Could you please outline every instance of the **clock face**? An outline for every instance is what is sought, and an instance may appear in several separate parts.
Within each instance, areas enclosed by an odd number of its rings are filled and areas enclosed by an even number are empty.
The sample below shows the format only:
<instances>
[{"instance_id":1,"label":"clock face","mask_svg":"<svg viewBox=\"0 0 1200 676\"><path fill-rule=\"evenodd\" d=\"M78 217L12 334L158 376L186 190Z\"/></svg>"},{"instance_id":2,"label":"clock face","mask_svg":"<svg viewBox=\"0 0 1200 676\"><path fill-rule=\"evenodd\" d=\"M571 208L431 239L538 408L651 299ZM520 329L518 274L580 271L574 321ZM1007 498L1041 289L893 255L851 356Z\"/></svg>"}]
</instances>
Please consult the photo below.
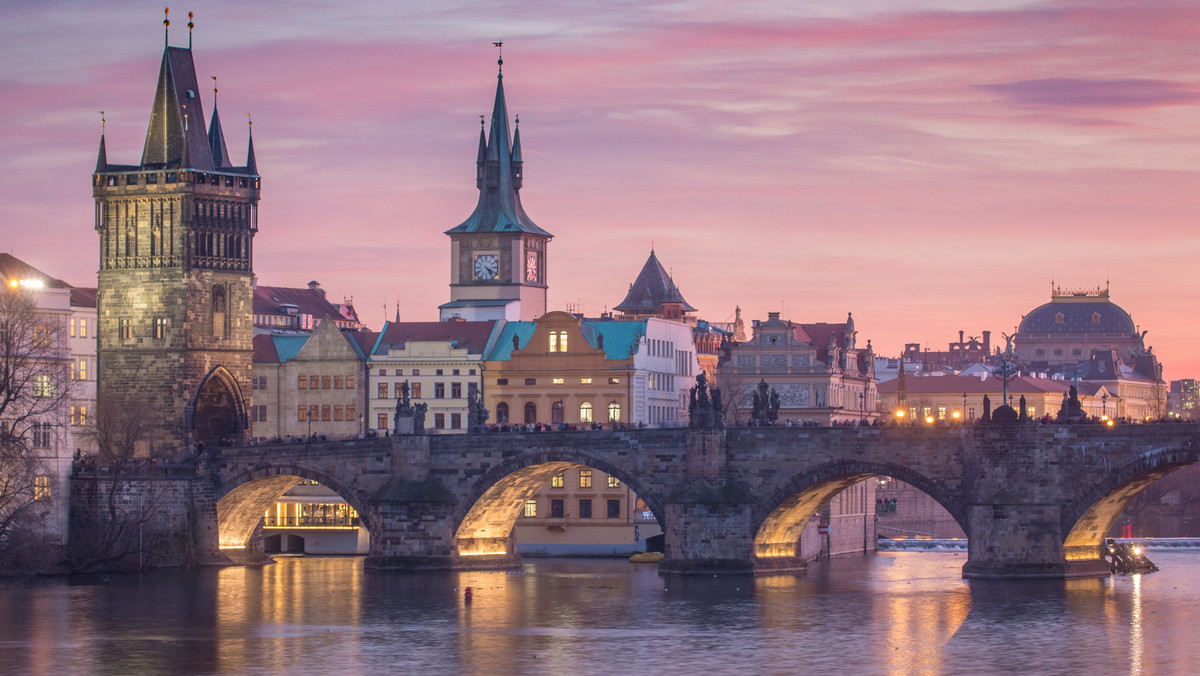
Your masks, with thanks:
<instances>
[{"instance_id":1,"label":"clock face","mask_svg":"<svg viewBox=\"0 0 1200 676\"><path fill-rule=\"evenodd\" d=\"M498 271L498 261L494 255L486 254L477 256L474 263L474 274L476 279L487 281L496 278Z\"/></svg>"},{"instance_id":2,"label":"clock face","mask_svg":"<svg viewBox=\"0 0 1200 676\"><path fill-rule=\"evenodd\" d=\"M533 282L538 280L538 257L536 253L527 253L526 272L527 281Z\"/></svg>"}]
</instances>

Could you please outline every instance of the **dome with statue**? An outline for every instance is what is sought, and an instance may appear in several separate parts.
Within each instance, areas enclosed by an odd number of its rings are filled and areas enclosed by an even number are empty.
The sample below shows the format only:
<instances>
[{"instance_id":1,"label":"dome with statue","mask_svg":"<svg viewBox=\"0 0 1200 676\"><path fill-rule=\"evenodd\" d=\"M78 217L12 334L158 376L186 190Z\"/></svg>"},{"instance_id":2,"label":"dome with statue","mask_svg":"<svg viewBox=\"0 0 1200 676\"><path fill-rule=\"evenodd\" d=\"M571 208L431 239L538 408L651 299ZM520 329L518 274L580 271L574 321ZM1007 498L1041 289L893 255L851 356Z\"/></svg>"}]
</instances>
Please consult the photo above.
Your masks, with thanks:
<instances>
[{"instance_id":1,"label":"dome with statue","mask_svg":"<svg viewBox=\"0 0 1200 676\"><path fill-rule=\"evenodd\" d=\"M1126 361L1146 352L1142 336L1129 313L1110 300L1108 287L1082 290L1065 290L1058 286L1053 286L1050 302L1042 305L1023 317L1013 341L1018 361L1028 371L1060 371L1063 366L1077 364L1090 358L1094 351L1115 351L1117 360Z\"/></svg>"}]
</instances>

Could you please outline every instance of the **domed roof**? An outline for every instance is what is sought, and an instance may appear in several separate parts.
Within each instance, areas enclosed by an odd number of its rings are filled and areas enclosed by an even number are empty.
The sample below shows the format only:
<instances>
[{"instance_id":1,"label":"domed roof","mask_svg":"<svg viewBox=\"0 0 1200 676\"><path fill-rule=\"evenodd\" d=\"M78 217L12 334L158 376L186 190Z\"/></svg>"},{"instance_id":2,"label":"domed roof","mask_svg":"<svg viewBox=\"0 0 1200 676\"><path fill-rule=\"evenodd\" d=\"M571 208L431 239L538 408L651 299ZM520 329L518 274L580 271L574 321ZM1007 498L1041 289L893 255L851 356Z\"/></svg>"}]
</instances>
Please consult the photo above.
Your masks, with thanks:
<instances>
[{"instance_id":1,"label":"domed roof","mask_svg":"<svg viewBox=\"0 0 1200 676\"><path fill-rule=\"evenodd\" d=\"M1108 299L1108 289L1083 292L1065 292L1056 289L1052 296L1051 302L1038 307L1023 318L1018 329L1018 334L1136 334L1136 328L1130 314Z\"/></svg>"}]
</instances>

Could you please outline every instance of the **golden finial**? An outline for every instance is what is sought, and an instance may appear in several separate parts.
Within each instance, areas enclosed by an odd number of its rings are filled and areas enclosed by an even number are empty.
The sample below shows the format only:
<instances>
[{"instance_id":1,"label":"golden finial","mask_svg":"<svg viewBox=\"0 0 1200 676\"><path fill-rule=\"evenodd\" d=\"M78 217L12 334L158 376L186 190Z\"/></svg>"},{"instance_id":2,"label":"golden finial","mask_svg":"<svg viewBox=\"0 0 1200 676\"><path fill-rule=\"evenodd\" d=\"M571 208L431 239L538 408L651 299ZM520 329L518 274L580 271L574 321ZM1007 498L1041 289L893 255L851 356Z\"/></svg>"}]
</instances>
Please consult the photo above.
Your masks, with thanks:
<instances>
[{"instance_id":1,"label":"golden finial","mask_svg":"<svg viewBox=\"0 0 1200 676\"><path fill-rule=\"evenodd\" d=\"M105 129L105 122L106 124L105 115L105 111L98 111L101 116L101 126L102 136L104 135Z\"/></svg>"},{"instance_id":2,"label":"golden finial","mask_svg":"<svg viewBox=\"0 0 1200 676\"><path fill-rule=\"evenodd\" d=\"M192 47L192 31L194 27L193 18L193 12L188 11L188 15L189 21L187 25L189 30L189 40L188 45L189 51Z\"/></svg>"},{"instance_id":3,"label":"golden finial","mask_svg":"<svg viewBox=\"0 0 1200 676\"><path fill-rule=\"evenodd\" d=\"M218 91L217 84L217 76L210 76L213 81L214 105L215 108L217 96Z\"/></svg>"},{"instance_id":4,"label":"golden finial","mask_svg":"<svg viewBox=\"0 0 1200 676\"><path fill-rule=\"evenodd\" d=\"M169 18L169 6L164 9L164 18L163 22L164 28L164 42L165 46L169 46L169 27L170 23Z\"/></svg>"},{"instance_id":5,"label":"golden finial","mask_svg":"<svg viewBox=\"0 0 1200 676\"><path fill-rule=\"evenodd\" d=\"M245 112L246 118L247 116L248 127L252 129L252 121L251 114L247 112L246 114Z\"/></svg>"}]
</instances>

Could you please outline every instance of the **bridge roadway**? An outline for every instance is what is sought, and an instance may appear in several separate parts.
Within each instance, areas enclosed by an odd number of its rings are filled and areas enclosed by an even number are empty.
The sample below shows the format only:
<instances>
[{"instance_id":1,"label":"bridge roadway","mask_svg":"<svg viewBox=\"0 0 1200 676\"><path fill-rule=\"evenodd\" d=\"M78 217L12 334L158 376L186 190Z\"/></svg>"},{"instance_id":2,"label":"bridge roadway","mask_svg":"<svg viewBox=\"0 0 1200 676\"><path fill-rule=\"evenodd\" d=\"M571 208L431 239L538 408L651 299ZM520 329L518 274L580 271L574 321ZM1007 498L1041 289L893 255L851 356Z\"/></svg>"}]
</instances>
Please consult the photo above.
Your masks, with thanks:
<instances>
[{"instance_id":1,"label":"bridge roadway","mask_svg":"<svg viewBox=\"0 0 1200 676\"><path fill-rule=\"evenodd\" d=\"M361 514L370 534L369 566L384 569L444 569L505 567L518 562L511 534L524 504L554 475L572 464L586 465L619 478L645 501L664 528L666 554L661 571L688 574L782 572L803 569L798 550L801 530L822 503L846 487L875 474L903 480L930 495L950 513L970 538L964 577L1076 577L1108 574L1099 552L1102 539L1126 503L1147 484L1178 468L1200 462L1200 425L1158 424L1108 427L1093 425L1036 425L935 427L733 428L714 430L651 430L396 436L375 439L211 449L200 475L211 483L214 507L198 509L202 518L216 519L221 549L228 554L247 547L266 508L301 479L316 480L338 493Z\"/></svg>"}]
</instances>

